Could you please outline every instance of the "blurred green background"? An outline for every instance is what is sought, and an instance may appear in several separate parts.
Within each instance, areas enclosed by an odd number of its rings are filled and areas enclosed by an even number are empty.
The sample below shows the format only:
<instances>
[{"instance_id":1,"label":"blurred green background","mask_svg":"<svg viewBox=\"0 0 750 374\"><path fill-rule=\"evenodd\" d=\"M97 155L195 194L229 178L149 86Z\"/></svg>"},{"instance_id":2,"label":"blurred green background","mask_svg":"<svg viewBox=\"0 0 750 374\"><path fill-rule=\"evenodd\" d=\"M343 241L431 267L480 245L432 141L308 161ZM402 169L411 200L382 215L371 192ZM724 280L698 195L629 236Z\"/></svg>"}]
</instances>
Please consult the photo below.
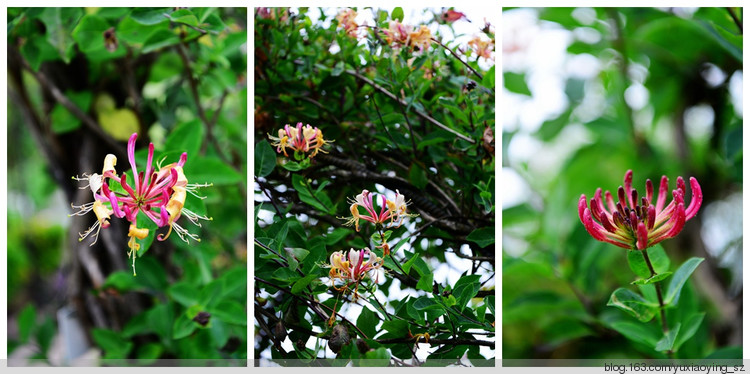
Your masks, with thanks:
<instances>
[{"instance_id":1,"label":"blurred green background","mask_svg":"<svg viewBox=\"0 0 750 374\"><path fill-rule=\"evenodd\" d=\"M8 355L12 365L103 365L124 363L118 359L132 359L131 364L151 364L160 359L209 359L242 364L247 355L246 318L246 150L247 146L246 77L246 8L8 8L8 16L8 318ZM189 183L214 183L198 191L206 200L187 195L186 207L213 218L197 228L183 218L177 222L203 240L186 244L173 234L169 240L142 246L136 265L138 276L134 278L127 252L127 222L112 216L110 227L101 231L95 246L91 237L79 243L77 236L96 221L94 214L69 218L71 202L78 205L91 201L91 192L70 177L100 172L105 154L116 154L118 174L130 169L125 151L128 137L137 131L136 157L140 171L144 168L149 141L157 148L153 161L176 162L181 152L189 152L185 172ZM193 318L201 312L209 312L208 322Z\"/></svg>"},{"instance_id":2,"label":"blurred green background","mask_svg":"<svg viewBox=\"0 0 750 374\"><path fill-rule=\"evenodd\" d=\"M635 319L605 304L617 287L635 288L624 250L592 239L578 219L577 202L582 193L591 199L597 187L615 192L628 169L634 170L634 187L643 195L646 178L657 183L663 174L669 176L671 192L678 176L698 178L705 197L698 216L689 221L680 235L662 243L674 268L691 256L706 257L684 291L678 307L667 311L668 320L690 310L707 313L695 336L682 346L677 358L741 358L742 328L742 55L741 8L550 8L542 9L503 9L503 167L501 172L503 204L503 359L559 358L658 358L653 349L624 338L614 324ZM658 329L658 320L649 323Z\"/></svg>"}]
</instances>

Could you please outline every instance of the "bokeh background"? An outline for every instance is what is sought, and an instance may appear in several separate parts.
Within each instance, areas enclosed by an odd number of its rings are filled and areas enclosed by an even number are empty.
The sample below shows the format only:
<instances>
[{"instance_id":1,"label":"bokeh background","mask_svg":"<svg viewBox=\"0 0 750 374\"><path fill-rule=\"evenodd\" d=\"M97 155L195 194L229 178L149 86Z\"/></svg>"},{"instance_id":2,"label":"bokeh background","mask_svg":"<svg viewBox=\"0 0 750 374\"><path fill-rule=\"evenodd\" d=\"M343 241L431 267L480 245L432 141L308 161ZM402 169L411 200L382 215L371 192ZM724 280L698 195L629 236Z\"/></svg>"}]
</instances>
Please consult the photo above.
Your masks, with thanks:
<instances>
[{"instance_id":1,"label":"bokeh background","mask_svg":"<svg viewBox=\"0 0 750 374\"><path fill-rule=\"evenodd\" d=\"M246 80L246 8L80 8L8 8L8 247L8 355L12 365L108 365L118 359L133 359L126 364L149 364L158 359L216 359L241 364L247 355L246 334L246 149L247 145ZM94 214L71 218L71 203L78 205L91 201L91 192L71 177L101 172L105 154L112 153L118 157L118 174L129 169L125 142L137 131L136 157L140 170L144 169L149 141L156 147L155 161L175 162L182 152L189 153L185 170L189 183L213 183L212 187L200 189L205 201L189 195L185 206L214 218L197 228L182 217L178 222L203 240L186 244L173 233L169 240L142 247L135 265L139 276L133 276L127 245L127 222L112 216L110 227L102 230L94 246L91 237L79 243L78 236L96 221ZM201 312L209 312L209 319L191 320Z\"/></svg>"},{"instance_id":2,"label":"bokeh background","mask_svg":"<svg viewBox=\"0 0 750 374\"><path fill-rule=\"evenodd\" d=\"M741 357L742 329L742 90L742 8L522 8L503 10L503 62L502 117L503 165L501 169L503 217L503 358L654 358L653 351L629 341L611 327L615 322L629 319L619 310L606 306L610 295L617 287L628 287L634 277L627 265L625 250L590 238L577 216L577 202L582 193L592 197L597 187L616 192L628 168L634 171L634 188L645 192L645 179L658 182L662 175L669 176L671 191L678 176L698 178L705 197L699 214L687 223L681 235L662 243L674 267L691 256L705 257L680 301L707 312L698 332L681 350L680 357Z\"/></svg>"}]
</instances>

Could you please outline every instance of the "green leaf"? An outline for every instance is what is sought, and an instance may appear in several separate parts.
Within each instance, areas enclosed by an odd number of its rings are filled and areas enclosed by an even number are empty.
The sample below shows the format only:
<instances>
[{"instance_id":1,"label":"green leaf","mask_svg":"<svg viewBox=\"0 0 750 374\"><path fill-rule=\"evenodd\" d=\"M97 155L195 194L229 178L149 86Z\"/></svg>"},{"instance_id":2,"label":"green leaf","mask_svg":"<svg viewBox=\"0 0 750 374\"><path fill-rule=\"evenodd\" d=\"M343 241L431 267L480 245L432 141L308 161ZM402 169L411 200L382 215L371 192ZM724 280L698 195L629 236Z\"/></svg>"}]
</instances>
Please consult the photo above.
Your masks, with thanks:
<instances>
[{"instance_id":1,"label":"green leaf","mask_svg":"<svg viewBox=\"0 0 750 374\"><path fill-rule=\"evenodd\" d=\"M361 313L357 319L356 324L361 331L366 335L366 338L371 339L375 336L377 331L376 327L379 322L379 319L376 313L366 307L363 307Z\"/></svg>"},{"instance_id":2,"label":"green leaf","mask_svg":"<svg viewBox=\"0 0 750 374\"><path fill-rule=\"evenodd\" d=\"M395 7L391 13L391 19L394 20L398 20L399 22L403 22L404 16L404 12L402 8L400 7Z\"/></svg>"},{"instance_id":3,"label":"green leaf","mask_svg":"<svg viewBox=\"0 0 750 374\"><path fill-rule=\"evenodd\" d=\"M419 256L412 252L409 252L405 250L404 253L405 256L408 255L410 256L408 260L402 265L402 267L407 274L408 274L412 266Z\"/></svg>"},{"instance_id":4,"label":"green leaf","mask_svg":"<svg viewBox=\"0 0 750 374\"><path fill-rule=\"evenodd\" d=\"M48 41L41 36L37 35L32 35L21 47L21 52L24 58L28 61L31 68L35 71L39 70L41 63L48 61L52 61L58 58L58 55L53 46L48 43Z\"/></svg>"},{"instance_id":5,"label":"green leaf","mask_svg":"<svg viewBox=\"0 0 750 374\"><path fill-rule=\"evenodd\" d=\"M704 259L696 257L692 257L684 262L677 270L674 274L667 288L666 296L664 300L666 306L667 305L676 304L683 286L687 281L689 277Z\"/></svg>"},{"instance_id":6,"label":"green leaf","mask_svg":"<svg viewBox=\"0 0 750 374\"><path fill-rule=\"evenodd\" d=\"M620 333L630 340L640 343L652 348L656 347L657 343L660 339L658 333L653 330L648 328L647 325L633 322L623 321L619 322L616 322L611 325L613 329Z\"/></svg>"},{"instance_id":7,"label":"green leaf","mask_svg":"<svg viewBox=\"0 0 750 374\"><path fill-rule=\"evenodd\" d=\"M383 347L382 347L366 352L364 357L365 363L363 366L374 367L387 367L390 363L391 355L389 351Z\"/></svg>"},{"instance_id":8,"label":"green leaf","mask_svg":"<svg viewBox=\"0 0 750 374\"><path fill-rule=\"evenodd\" d=\"M107 359L125 359L133 346L133 343L125 340L117 333L111 330L95 328L91 332L94 340L99 347L103 349L105 353L104 358Z\"/></svg>"},{"instance_id":9,"label":"green leaf","mask_svg":"<svg viewBox=\"0 0 750 374\"><path fill-rule=\"evenodd\" d=\"M265 140L263 140L255 145L255 174L260 177L264 177L270 174L273 170L276 164L276 154L270 144Z\"/></svg>"},{"instance_id":10,"label":"green leaf","mask_svg":"<svg viewBox=\"0 0 750 374\"><path fill-rule=\"evenodd\" d=\"M104 39L103 34L109 27L109 25L105 19L97 15L93 15L89 14L84 16L73 31L72 35L80 50L85 53L91 53L91 52L104 49Z\"/></svg>"},{"instance_id":11,"label":"green leaf","mask_svg":"<svg viewBox=\"0 0 750 374\"><path fill-rule=\"evenodd\" d=\"M175 340L184 338L192 334L197 328L199 325L186 315L186 313L182 313L174 322L172 329L172 339L176 339Z\"/></svg>"},{"instance_id":12,"label":"green leaf","mask_svg":"<svg viewBox=\"0 0 750 374\"><path fill-rule=\"evenodd\" d=\"M147 344L140 346L137 351L137 357L139 360L139 364L146 365L153 363L157 359L159 358L164 351L164 347L158 343L147 343Z\"/></svg>"},{"instance_id":13,"label":"green leaf","mask_svg":"<svg viewBox=\"0 0 750 374\"><path fill-rule=\"evenodd\" d=\"M28 304L20 313L18 317L18 324L19 338L20 342L24 343L28 342L28 340L36 326L36 310L33 304Z\"/></svg>"},{"instance_id":14,"label":"green leaf","mask_svg":"<svg viewBox=\"0 0 750 374\"><path fill-rule=\"evenodd\" d=\"M164 148L164 152L175 152L179 153L186 152L188 155L188 160L189 162L191 157L196 157L201 147L201 144L204 137L204 130L199 120L193 120L179 125L166 137Z\"/></svg>"},{"instance_id":15,"label":"green leaf","mask_svg":"<svg viewBox=\"0 0 750 374\"><path fill-rule=\"evenodd\" d=\"M191 160L189 156L185 166L185 174L188 179L189 183L210 183L216 185L230 185L235 184L244 180L244 176L221 160L215 157L207 156L209 157L196 157Z\"/></svg>"},{"instance_id":16,"label":"green leaf","mask_svg":"<svg viewBox=\"0 0 750 374\"><path fill-rule=\"evenodd\" d=\"M74 47L75 41L72 36L72 31L75 26L79 24L79 20L83 15L83 9L76 7L49 7L43 9L42 13L39 17L45 25L48 44L56 50L55 57L61 57L66 64L69 63L72 57L75 52Z\"/></svg>"},{"instance_id":17,"label":"green leaf","mask_svg":"<svg viewBox=\"0 0 750 374\"><path fill-rule=\"evenodd\" d=\"M651 272L646 262L642 251L636 250L632 250L627 253L628 263L632 271L639 277L645 279L651 278ZM661 246L660 245L647 248L647 254L656 274L664 273L669 270L670 260Z\"/></svg>"},{"instance_id":18,"label":"green leaf","mask_svg":"<svg viewBox=\"0 0 750 374\"><path fill-rule=\"evenodd\" d=\"M316 274L310 274L302 278L295 282L290 291L294 294L299 294L314 280L319 278L320 277Z\"/></svg>"},{"instance_id":19,"label":"green leaf","mask_svg":"<svg viewBox=\"0 0 750 374\"><path fill-rule=\"evenodd\" d=\"M508 91L519 94L531 96L531 93L525 81L525 74L521 74L509 72L504 72L503 75L504 82L504 86Z\"/></svg>"},{"instance_id":20,"label":"green leaf","mask_svg":"<svg viewBox=\"0 0 750 374\"><path fill-rule=\"evenodd\" d=\"M55 106L51 114L53 133L60 134L75 130L81 126L81 121L59 103L55 105ZM83 91L79 92L67 91L66 96L84 113L88 112L93 98L91 91Z\"/></svg>"},{"instance_id":21,"label":"green leaf","mask_svg":"<svg viewBox=\"0 0 750 374\"><path fill-rule=\"evenodd\" d=\"M613 292L607 305L615 307L624 311L635 317L642 322L647 322L653 318L658 308L658 306L647 301L646 299L630 290L623 288L619 288Z\"/></svg>"},{"instance_id":22,"label":"green leaf","mask_svg":"<svg viewBox=\"0 0 750 374\"><path fill-rule=\"evenodd\" d=\"M102 285L102 289L112 288L122 292L138 289L140 286L137 281L137 279L133 276L132 272L124 271L115 271L110 274Z\"/></svg>"},{"instance_id":23,"label":"green leaf","mask_svg":"<svg viewBox=\"0 0 750 374\"><path fill-rule=\"evenodd\" d=\"M675 342L675 339L680 330L681 324L677 323L674 327L670 328L670 329L657 343L654 350L662 352L672 350Z\"/></svg>"},{"instance_id":24,"label":"green leaf","mask_svg":"<svg viewBox=\"0 0 750 374\"><path fill-rule=\"evenodd\" d=\"M142 53L146 54L160 49L166 47L178 44L180 40L178 35L171 31L166 29L157 29L156 31L149 35L148 39L144 43Z\"/></svg>"},{"instance_id":25,"label":"green leaf","mask_svg":"<svg viewBox=\"0 0 750 374\"><path fill-rule=\"evenodd\" d=\"M495 85L495 66L492 66L484 75L481 84L485 87L493 91L494 93Z\"/></svg>"},{"instance_id":26,"label":"green leaf","mask_svg":"<svg viewBox=\"0 0 750 374\"><path fill-rule=\"evenodd\" d=\"M198 25L198 19L190 10L186 9L180 9L169 15L170 19L174 22L197 27Z\"/></svg>"},{"instance_id":27,"label":"green leaf","mask_svg":"<svg viewBox=\"0 0 750 374\"><path fill-rule=\"evenodd\" d=\"M484 227L476 229L469 234L466 238L468 240L477 243L480 247L484 248L491 244L495 243L495 229L493 225L489 227Z\"/></svg>"},{"instance_id":28,"label":"green leaf","mask_svg":"<svg viewBox=\"0 0 750 374\"><path fill-rule=\"evenodd\" d=\"M370 238L372 242L379 244L382 244L384 240L387 242L390 238L392 234L392 231L388 230L383 233L383 235L384 239L382 239L380 233L378 232L373 233Z\"/></svg>"},{"instance_id":29,"label":"green leaf","mask_svg":"<svg viewBox=\"0 0 750 374\"><path fill-rule=\"evenodd\" d=\"M673 349L676 353L685 342L695 335L703 320L706 313L696 313L689 316L682 325L685 328L681 328L680 332L677 336L677 338Z\"/></svg>"},{"instance_id":30,"label":"green leaf","mask_svg":"<svg viewBox=\"0 0 750 374\"><path fill-rule=\"evenodd\" d=\"M457 281L453 287L453 294L456 298L459 309L463 309L469 302L477 293L481 287L479 283L480 275L469 275L467 276L463 276Z\"/></svg>"},{"instance_id":31,"label":"green leaf","mask_svg":"<svg viewBox=\"0 0 750 374\"><path fill-rule=\"evenodd\" d=\"M416 163L412 163L409 169L409 181L416 187L421 190L427 185L429 181L427 177L425 170Z\"/></svg>"},{"instance_id":32,"label":"green leaf","mask_svg":"<svg viewBox=\"0 0 750 374\"><path fill-rule=\"evenodd\" d=\"M402 320L392 319L394 320L388 320L383 322L382 329L383 330L387 331L397 337L403 337L407 336L407 333L409 329L408 321Z\"/></svg>"},{"instance_id":33,"label":"green leaf","mask_svg":"<svg viewBox=\"0 0 750 374\"><path fill-rule=\"evenodd\" d=\"M167 19L167 15L169 12L170 8L135 8L130 15L132 19L143 25L152 25L157 24Z\"/></svg>"},{"instance_id":34,"label":"green leaf","mask_svg":"<svg viewBox=\"0 0 750 374\"><path fill-rule=\"evenodd\" d=\"M665 279L671 275L672 275L672 272L663 272L647 279L641 279L631 282L631 284L640 285L651 284L656 283Z\"/></svg>"},{"instance_id":35,"label":"green leaf","mask_svg":"<svg viewBox=\"0 0 750 374\"><path fill-rule=\"evenodd\" d=\"M198 303L197 293L194 286L186 282L179 282L181 283L176 283L169 287L167 294L174 300L178 303L186 307L192 306Z\"/></svg>"},{"instance_id":36,"label":"green leaf","mask_svg":"<svg viewBox=\"0 0 750 374\"><path fill-rule=\"evenodd\" d=\"M418 282L417 281L416 289L431 292L433 287L433 273L428 273L426 274L421 276Z\"/></svg>"},{"instance_id":37,"label":"green leaf","mask_svg":"<svg viewBox=\"0 0 750 374\"><path fill-rule=\"evenodd\" d=\"M229 324L245 326L247 325L247 313L244 307L238 302L231 300L225 300L220 302L213 308L208 310L212 314L212 318L217 318Z\"/></svg>"},{"instance_id":38,"label":"green leaf","mask_svg":"<svg viewBox=\"0 0 750 374\"><path fill-rule=\"evenodd\" d=\"M307 181L305 181L303 177L295 173L292 177L292 183L293 187L297 192L300 200L317 209L326 213L332 213L332 203L325 193L321 192L317 192L313 195L312 189Z\"/></svg>"}]
</instances>

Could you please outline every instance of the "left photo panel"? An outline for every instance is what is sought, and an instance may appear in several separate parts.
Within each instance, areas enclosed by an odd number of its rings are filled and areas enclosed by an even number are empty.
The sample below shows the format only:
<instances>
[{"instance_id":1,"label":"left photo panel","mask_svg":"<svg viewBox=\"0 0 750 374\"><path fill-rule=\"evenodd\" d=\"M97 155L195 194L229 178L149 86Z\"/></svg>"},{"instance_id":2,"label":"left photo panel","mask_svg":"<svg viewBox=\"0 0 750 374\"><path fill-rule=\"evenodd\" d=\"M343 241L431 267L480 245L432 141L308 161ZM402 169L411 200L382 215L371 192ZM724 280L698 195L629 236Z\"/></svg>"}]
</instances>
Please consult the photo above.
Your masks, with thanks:
<instances>
[{"instance_id":1,"label":"left photo panel","mask_svg":"<svg viewBox=\"0 0 750 374\"><path fill-rule=\"evenodd\" d=\"M247 366L247 8L80 8L7 8L8 105L7 110L7 318L8 366Z\"/></svg>"}]
</instances>

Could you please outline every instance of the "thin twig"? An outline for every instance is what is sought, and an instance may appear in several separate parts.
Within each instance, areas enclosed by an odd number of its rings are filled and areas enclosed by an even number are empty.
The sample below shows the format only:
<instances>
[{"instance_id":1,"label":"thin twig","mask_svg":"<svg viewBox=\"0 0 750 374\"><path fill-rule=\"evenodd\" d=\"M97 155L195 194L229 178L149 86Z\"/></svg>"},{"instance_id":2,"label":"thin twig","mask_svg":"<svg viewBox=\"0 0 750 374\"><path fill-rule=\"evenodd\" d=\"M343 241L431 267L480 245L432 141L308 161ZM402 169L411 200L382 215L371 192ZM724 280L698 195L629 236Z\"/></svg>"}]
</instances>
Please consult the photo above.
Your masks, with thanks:
<instances>
[{"instance_id":1,"label":"thin twig","mask_svg":"<svg viewBox=\"0 0 750 374\"><path fill-rule=\"evenodd\" d=\"M126 154L126 150L123 146L102 130L101 126L92 118L85 113L76 105L53 83L43 74L32 69L26 60L22 60L23 66L26 70L30 72L41 85L50 92L54 99L69 111L77 118L97 136L113 149L117 150L119 154Z\"/></svg>"},{"instance_id":2,"label":"thin twig","mask_svg":"<svg viewBox=\"0 0 750 374\"><path fill-rule=\"evenodd\" d=\"M741 35L743 32L743 28L742 21L740 21L734 11L731 7L726 7L726 8L730 15L733 20L737 26Z\"/></svg>"},{"instance_id":3,"label":"thin twig","mask_svg":"<svg viewBox=\"0 0 750 374\"><path fill-rule=\"evenodd\" d=\"M346 70L346 73L351 75L363 81L374 88L405 107L410 106L405 101L397 97L389 91L368 78L360 74L353 70ZM413 110L421 117L435 125L473 144L477 142L475 140L445 125L428 115L418 110L412 106Z\"/></svg>"},{"instance_id":4,"label":"thin twig","mask_svg":"<svg viewBox=\"0 0 750 374\"><path fill-rule=\"evenodd\" d=\"M433 41L448 51L457 59L464 65L474 74L478 77L480 81L483 80L483 76L479 73L466 62L461 59L456 53L436 39L437 38L432 38L432 42Z\"/></svg>"}]
</instances>

